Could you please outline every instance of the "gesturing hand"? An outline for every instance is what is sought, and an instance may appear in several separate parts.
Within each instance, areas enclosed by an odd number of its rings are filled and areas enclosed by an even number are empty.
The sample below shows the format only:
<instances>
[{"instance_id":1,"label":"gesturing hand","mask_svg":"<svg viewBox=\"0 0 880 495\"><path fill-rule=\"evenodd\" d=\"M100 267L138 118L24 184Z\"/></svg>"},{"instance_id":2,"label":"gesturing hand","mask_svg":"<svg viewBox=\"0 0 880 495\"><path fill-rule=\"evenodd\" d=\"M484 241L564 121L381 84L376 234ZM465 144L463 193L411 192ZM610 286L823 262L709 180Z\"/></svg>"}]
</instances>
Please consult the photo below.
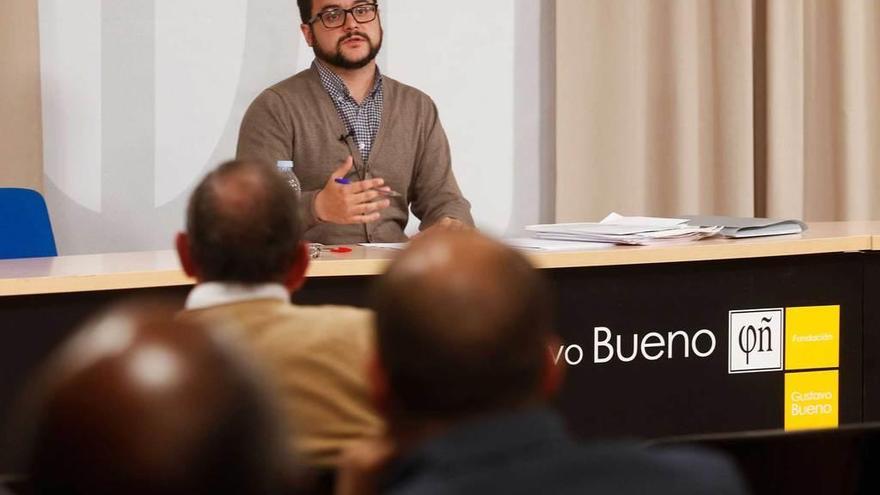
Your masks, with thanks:
<instances>
[{"instance_id":1,"label":"gesturing hand","mask_svg":"<svg viewBox=\"0 0 880 495\"><path fill-rule=\"evenodd\" d=\"M350 155L343 164L332 173L324 187L317 195L315 201L315 213L321 221L338 224L353 224L368 223L376 221L380 218L380 211L390 206L390 201L386 199L375 200L382 195L376 189L384 186L384 180L379 178L342 184L336 182L336 178L344 178L353 167L353 160Z\"/></svg>"}]
</instances>

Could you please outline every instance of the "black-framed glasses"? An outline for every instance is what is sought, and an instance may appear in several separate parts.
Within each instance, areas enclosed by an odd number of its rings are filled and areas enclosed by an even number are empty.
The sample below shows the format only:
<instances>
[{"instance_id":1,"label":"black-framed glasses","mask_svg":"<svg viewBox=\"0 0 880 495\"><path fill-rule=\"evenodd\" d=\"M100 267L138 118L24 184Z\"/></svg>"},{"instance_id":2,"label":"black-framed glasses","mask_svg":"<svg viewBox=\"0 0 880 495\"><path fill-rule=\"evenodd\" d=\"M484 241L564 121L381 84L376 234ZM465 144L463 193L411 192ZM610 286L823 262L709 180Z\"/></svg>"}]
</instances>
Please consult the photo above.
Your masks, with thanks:
<instances>
[{"instance_id":1,"label":"black-framed glasses","mask_svg":"<svg viewBox=\"0 0 880 495\"><path fill-rule=\"evenodd\" d=\"M349 13L358 23L367 23L376 19L378 11L378 4L372 3L368 3L355 6L349 9L333 8L320 12L307 22L311 25L319 19L326 28L331 29L340 27L344 25L346 21L346 17Z\"/></svg>"}]
</instances>

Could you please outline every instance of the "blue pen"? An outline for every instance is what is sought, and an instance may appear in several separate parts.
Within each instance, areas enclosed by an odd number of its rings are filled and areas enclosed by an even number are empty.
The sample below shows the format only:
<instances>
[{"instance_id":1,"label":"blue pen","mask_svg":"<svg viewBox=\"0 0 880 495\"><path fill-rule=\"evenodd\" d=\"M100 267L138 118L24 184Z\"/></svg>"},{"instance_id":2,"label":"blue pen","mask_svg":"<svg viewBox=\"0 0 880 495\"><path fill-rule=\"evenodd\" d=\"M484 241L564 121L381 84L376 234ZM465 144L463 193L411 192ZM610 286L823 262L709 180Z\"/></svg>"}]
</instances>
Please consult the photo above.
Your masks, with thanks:
<instances>
[{"instance_id":1,"label":"blue pen","mask_svg":"<svg viewBox=\"0 0 880 495\"><path fill-rule=\"evenodd\" d=\"M388 197L398 197L402 195L397 192L392 190L388 190L376 189L379 194ZM346 185L350 185L351 181L348 179L343 177L335 178L335 182L339 184Z\"/></svg>"}]
</instances>

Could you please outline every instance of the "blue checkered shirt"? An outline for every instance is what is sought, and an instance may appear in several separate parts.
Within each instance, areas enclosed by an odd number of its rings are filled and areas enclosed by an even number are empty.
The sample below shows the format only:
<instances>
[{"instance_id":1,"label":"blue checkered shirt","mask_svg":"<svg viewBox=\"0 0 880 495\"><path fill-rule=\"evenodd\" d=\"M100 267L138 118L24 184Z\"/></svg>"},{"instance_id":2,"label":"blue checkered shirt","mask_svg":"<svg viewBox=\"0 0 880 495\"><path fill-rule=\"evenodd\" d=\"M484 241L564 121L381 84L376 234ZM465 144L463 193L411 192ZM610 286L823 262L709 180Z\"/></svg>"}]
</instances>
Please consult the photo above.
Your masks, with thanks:
<instances>
[{"instance_id":1,"label":"blue checkered shirt","mask_svg":"<svg viewBox=\"0 0 880 495\"><path fill-rule=\"evenodd\" d=\"M349 133L353 138L360 152L363 163L367 163L376 136L381 122L383 103L382 76L377 67L375 85L360 106L351 95L343 80L320 62L316 61L312 65L317 68L323 85L333 101L340 119L344 122Z\"/></svg>"}]
</instances>

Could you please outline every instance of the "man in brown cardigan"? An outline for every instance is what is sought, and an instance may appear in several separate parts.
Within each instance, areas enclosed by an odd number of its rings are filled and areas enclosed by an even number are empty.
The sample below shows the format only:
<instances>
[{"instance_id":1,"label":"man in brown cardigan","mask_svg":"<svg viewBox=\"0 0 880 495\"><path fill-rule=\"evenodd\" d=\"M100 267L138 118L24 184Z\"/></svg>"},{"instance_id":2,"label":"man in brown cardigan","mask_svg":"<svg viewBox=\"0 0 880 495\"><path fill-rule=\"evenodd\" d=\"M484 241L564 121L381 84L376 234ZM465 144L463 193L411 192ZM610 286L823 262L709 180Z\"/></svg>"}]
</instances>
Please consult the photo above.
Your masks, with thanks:
<instances>
[{"instance_id":1,"label":"man in brown cardigan","mask_svg":"<svg viewBox=\"0 0 880 495\"><path fill-rule=\"evenodd\" d=\"M302 227L295 195L281 176L268 164L238 161L224 164L203 179L191 196L187 216L186 232L178 234L177 248L184 271L196 279L197 285L189 294L182 318L211 323L216 330L239 342L264 370L291 430L290 442L302 463L319 468L333 468L342 449L353 440L381 435L383 426L370 404L365 376L366 360L374 341L371 313L365 310L339 306L302 307L290 304L290 294L302 286L309 258L301 238Z\"/></svg>"},{"instance_id":2,"label":"man in brown cardigan","mask_svg":"<svg viewBox=\"0 0 880 495\"><path fill-rule=\"evenodd\" d=\"M256 159L270 163L292 160L303 190L300 201L304 218L307 240L329 244L368 242L399 242L408 239L404 233L410 208L421 221L421 228L437 227L458 228L473 226L469 203L462 195L452 171L449 146L434 104L427 95L379 73L375 60L384 39L378 5L371 0L298 0L304 37L317 57L310 68L267 89L252 103L243 120L238 143L238 159Z\"/></svg>"}]
</instances>

